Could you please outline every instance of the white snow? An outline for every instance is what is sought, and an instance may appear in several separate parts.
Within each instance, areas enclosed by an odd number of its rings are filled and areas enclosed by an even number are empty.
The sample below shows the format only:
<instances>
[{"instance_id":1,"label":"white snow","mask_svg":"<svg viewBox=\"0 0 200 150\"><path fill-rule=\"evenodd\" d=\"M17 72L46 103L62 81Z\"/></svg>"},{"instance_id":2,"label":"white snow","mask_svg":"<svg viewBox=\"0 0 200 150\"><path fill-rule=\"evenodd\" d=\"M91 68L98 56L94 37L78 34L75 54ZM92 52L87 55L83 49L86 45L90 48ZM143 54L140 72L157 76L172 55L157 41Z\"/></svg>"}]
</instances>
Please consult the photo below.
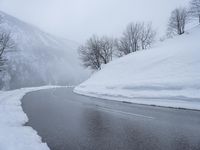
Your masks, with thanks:
<instances>
[{"instance_id":1,"label":"white snow","mask_svg":"<svg viewBox=\"0 0 200 150\"><path fill-rule=\"evenodd\" d=\"M35 91L43 89L56 88L56 86L43 86L45 87L25 88L19 89L11 91L0 91L0 150L49 150L49 149L46 143L42 143L41 138L36 134L38 133L31 128L32 127L24 126L24 125L28 120L27 116L26 115L23 111L21 105L21 100L24 95L29 92Z\"/></svg>"},{"instance_id":2,"label":"white snow","mask_svg":"<svg viewBox=\"0 0 200 150\"><path fill-rule=\"evenodd\" d=\"M133 102L134 103L163 106L172 107L176 107L192 109L200 109L200 45L199 41L200 37L200 25L188 31L186 34L165 41L157 45L156 47L149 50L141 51L136 52L116 60L104 66L104 68L100 71L95 73L92 77L75 88L74 92L85 95L104 98L113 100Z\"/></svg>"}]
</instances>

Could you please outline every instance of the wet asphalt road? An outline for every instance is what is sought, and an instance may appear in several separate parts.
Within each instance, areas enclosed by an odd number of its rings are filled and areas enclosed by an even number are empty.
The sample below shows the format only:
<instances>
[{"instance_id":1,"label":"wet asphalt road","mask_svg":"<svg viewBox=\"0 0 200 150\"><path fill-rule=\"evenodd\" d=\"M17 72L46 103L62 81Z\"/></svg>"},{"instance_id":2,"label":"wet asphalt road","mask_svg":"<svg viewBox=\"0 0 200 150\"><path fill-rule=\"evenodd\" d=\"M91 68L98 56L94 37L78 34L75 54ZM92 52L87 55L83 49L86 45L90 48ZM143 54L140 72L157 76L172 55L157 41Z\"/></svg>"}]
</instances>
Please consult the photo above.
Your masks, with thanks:
<instances>
[{"instance_id":1,"label":"wet asphalt road","mask_svg":"<svg viewBox=\"0 0 200 150\"><path fill-rule=\"evenodd\" d=\"M43 90L27 94L22 100L22 106L30 121L26 125L34 128L38 133L42 137L43 141L47 143L51 150L200 150L200 111L183 110L157 107L132 104L103 100L81 96L73 93L71 88L59 88L57 89Z\"/></svg>"}]
</instances>

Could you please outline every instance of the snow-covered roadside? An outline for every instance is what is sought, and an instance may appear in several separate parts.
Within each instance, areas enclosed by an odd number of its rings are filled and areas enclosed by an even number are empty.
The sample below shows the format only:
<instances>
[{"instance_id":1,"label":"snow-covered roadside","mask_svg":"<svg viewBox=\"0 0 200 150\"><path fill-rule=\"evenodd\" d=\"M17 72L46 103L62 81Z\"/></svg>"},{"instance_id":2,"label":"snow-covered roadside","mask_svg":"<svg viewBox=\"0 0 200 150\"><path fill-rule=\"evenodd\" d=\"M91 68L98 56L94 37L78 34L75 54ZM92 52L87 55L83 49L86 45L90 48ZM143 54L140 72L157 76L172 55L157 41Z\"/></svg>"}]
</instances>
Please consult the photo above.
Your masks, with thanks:
<instances>
[{"instance_id":1,"label":"snow-covered roadside","mask_svg":"<svg viewBox=\"0 0 200 150\"><path fill-rule=\"evenodd\" d=\"M74 92L81 95L89 96L103 99L120 101L125 102L129 102L138 104L151 105L165 107L179 108L196 110L200 110L200 89L194 89L176 90L178 91L170 90L166 90L154 91L149 90L131 91L123 89L118 88L120 89L115 88L111 89L102 87L94 87L89 89L85 88L78 87L74 89Z\"/></svg>"},{"instance_id":2,"label":"snow-covered roadside","mask_svg":"<svg viewBox=\"0 0 200 150\"><path fill-rule=\"evenodd\" d=\"M21 100L26 93L36 91L38 90L54 88L59 87L57 86L42 86L44 87L24 88L11 91L0 91L0 150L49 150L49 149L46 143L42 143L41 138L38 136L36 131L35 131L30 127L24 126L24 125L28 120L27 116L26 115L23 111L21 104Z\"/></svg>"},{"instance_id":3,"label":"snow-covered roadside","mask_svg":"<svg viewBox=\"0 0 200 150\"><path fill-rule=\"evenodd\" d=\"M87 80L75 88L74 92L85 95L93 96L108 99L122 101L126 101L135 103L171 107L192 109L196 109L200 110L200 45L199 41L200 37L200 26L198 26L186 32L186 34L169 39L149 50L136 52L120 58L111 62L103 67L102 69L94 74Z\"/></svg>"}]
</instances>

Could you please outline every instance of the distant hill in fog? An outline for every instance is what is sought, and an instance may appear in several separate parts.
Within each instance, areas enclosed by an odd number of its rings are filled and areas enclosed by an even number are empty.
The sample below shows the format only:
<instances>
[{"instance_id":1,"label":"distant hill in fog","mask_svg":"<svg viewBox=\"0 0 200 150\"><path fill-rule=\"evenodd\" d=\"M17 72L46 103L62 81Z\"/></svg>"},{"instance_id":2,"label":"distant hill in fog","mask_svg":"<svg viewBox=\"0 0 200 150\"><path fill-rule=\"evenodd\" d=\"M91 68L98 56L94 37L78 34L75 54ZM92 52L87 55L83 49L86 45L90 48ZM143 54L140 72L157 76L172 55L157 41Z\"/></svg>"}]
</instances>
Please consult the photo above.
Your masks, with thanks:
<instances>
[{"instance_id":1,"label":"distant hill in fog","mask_svg":"<svg viewBox=\"0 0 200 150\"><path fill-rule=\"evenodd\" d=\"M77 50L76 50L78 45L74 42L67 40L55 37L49 34L44 32L39 29L16 18L6 14L0 11L0 15L2 19L0 26L0 32L10 32L13 40L15 43L15 52L6 53L5 56L8 59L6 63L7 66L5 72L0 72L0 87L3 88L10 89L31 86L37 86L49 84L63 85L70 84L76 84L80 82L86 78L88 74L80 65L78 57Z\"/></svg>"}]
</instances>

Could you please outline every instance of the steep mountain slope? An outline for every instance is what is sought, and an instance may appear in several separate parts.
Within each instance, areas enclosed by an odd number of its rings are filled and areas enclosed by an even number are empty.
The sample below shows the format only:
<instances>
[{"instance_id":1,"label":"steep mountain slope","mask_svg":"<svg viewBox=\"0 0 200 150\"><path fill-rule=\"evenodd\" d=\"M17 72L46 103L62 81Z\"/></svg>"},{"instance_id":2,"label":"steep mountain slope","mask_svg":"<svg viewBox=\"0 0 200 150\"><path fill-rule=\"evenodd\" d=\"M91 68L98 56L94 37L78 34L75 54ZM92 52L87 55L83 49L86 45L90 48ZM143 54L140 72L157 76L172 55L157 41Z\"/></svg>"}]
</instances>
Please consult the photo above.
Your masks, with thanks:
<instances>
[{"instance_id":1,"label":"steep mountain slope","mask_svg":"<svg viewBox=\"0 0 200 150\"><path fill-rule=\"evenodd\" d=\"M2 12L0 12L1 20L0 28L0 32L10 32L13 40L15 44L14 52L6 53L5 57L9 60L6 63L7 66L5 71L2 73L0 73L1 76L0 81L1 88L16 88L28 86L35 86L49 84L76 84L83 80L87 75L87 74L80 65L77 54L76 50L77 46L74 42L58 38L44 32L33 26L28 24Z\"/></svg>"},{"instance_id":2,"label":"steep mountain slope","mask_svg":"<svg viewBox=\"0 0 200 150\"><path fill-rule=\"evenodd\" d=\"M173 38L166 41L162 43L156 47L150 50L136 52L112 62L104 67L103 69L95 74L89 79L77 87L75 88L75 92L87 95L119 100L124 100L138 103L158 105L167 106L174 106L173 100L185 100L184 102L182 101L175 106L179 107L187 107L182 105L182 104L186 105L185 101L193 101L197 100L198 104L194 104L197 105L189 108L200 108L200 45L199 41L200 37L200 26L197 26L184 35ZM167 99L167 101L160 101L157 99ZM145 98L149 100L140 100Z\"/></svg>"}]
</instances>

